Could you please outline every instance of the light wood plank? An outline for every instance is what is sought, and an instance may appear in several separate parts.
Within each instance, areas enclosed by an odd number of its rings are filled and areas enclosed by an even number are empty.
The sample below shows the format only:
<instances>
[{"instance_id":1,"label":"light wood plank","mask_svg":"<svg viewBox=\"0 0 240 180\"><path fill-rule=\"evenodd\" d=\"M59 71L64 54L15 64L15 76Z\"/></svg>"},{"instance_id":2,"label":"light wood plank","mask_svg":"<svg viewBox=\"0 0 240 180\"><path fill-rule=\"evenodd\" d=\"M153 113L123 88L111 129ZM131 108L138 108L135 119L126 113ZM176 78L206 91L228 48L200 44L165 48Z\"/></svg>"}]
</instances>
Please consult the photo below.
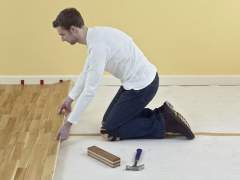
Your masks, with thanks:
<instances>
[{"instance_id":1,"label":"light wood plank","mask_svg":"<svg viewBox=\"0 0 240 180\"><path fill-rule=\"evenodd\" d=\"M56 136L59 128L63 122L63 116L57 115L57 110L59 106L63 101L67 94L70 86L70 82L65 82L52 85L46 85L42 86L38 85L27 85L23 86L19 85L1 85L0 88L0 162L0 173L1 179L8 180L51 180L53 177L59 144L59 141L56 140Z\"/></svg>"}]
</instances>

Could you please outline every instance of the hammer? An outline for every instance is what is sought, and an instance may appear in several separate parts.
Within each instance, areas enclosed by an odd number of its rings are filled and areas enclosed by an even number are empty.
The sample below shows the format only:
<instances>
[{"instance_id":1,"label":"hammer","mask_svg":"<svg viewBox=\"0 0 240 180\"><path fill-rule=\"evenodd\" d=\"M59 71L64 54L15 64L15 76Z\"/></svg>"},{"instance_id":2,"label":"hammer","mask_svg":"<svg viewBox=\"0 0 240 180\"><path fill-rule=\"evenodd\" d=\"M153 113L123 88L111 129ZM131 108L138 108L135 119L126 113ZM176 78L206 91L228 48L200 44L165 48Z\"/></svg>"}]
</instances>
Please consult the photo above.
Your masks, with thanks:
<instances>
[{"instance_id":1,"label":"hammer","mask_svg":"<svg viewBox=\"0 0 240 180\"><path fill-rule=\"evenodd\" d=\"M126 166L126 170L137 171L143 170L144 168L144 164L140 165L137 165L138 162L140 158L142 151L142 149L138 149L137 148L135 157L135 161L133 165L133 166L126 165L128 166Z\"/></svg>"}]
</instances>

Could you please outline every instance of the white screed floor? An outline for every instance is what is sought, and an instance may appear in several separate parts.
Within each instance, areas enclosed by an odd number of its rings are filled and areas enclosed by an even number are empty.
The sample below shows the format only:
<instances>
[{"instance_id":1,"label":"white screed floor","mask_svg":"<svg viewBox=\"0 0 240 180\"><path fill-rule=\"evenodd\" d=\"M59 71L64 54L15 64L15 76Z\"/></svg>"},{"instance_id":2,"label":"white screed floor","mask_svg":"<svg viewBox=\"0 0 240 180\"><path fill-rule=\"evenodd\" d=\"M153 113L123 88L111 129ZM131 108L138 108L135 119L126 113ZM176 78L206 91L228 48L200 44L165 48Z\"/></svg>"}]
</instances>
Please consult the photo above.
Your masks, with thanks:
<instances>
[{"instance_id":1,"label":"white screed floor","mask_svg":"<svg viewBox=\"0 0 240 180\"><path fill-rule=\"evenodd\" d=\"M83 179L87 180L104 179L117 179L137 180L158 179L171 180L175 179L182 180L202 179L217 180L236 180L240 178L240 136L196 136L195 140L189 141L180 137L176 138L157 140L129 140L113 142L106 142L101 137L95 136L82 137L70 137L70 139L62 143L60 148L54 180L68 180ZM240 86L160 86L157 94L149 106L153 108L160 106L166 100L172 103L175 107L187 120L191 126L194 132L215 132L240 133L240 122L239 118L240 108ZM80 122L73 126L71 133L98 133L103 115L110 102L116 93L119 87L115 86L101 86L94 99L82 116ZM121 166L116 168L111 168L86 155L88 147L93 145L98 146L120 157L121 159ZM143 148L143 155L139 164L145 164L145 169L138 172L133 172L125 171L125 166L133 164L133 159L137 148Z\"/></svg>"}]
</instances>

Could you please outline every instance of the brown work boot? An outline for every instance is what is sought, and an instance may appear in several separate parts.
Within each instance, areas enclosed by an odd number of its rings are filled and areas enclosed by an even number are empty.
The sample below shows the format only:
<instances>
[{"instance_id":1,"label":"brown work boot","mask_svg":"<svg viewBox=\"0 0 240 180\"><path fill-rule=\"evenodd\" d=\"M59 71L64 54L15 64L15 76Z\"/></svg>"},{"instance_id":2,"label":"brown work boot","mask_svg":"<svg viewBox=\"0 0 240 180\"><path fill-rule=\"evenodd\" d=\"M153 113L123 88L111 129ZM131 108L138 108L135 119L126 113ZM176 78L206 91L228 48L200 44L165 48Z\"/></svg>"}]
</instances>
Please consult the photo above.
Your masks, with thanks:
<instances>
[{"instance_id":1,"label":"brown work boot","mask_svg":"<svg viewBox=\"0 0 240 180\"><path fill-rule=\"evenodd\" d=\"M158 108L159 110L163 115L165 120L166 132L167 133L178 133L184 136L188 139L190 140L195 138L195 136L186 120L185 119L181 114L175 111L173 107L170 103L166 101L162 106Z\"/></svg>"}]
</instances>

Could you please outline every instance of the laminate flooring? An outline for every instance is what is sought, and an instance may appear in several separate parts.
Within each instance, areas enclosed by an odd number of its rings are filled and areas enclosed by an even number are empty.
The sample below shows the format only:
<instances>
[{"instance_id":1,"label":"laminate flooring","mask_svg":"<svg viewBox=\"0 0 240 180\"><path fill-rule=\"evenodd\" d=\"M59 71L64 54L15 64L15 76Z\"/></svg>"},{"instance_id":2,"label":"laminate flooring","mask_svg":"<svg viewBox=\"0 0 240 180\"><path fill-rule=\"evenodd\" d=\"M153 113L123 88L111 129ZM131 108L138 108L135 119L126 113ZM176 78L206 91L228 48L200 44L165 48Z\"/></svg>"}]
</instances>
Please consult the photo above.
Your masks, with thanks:
<instances>
[{"instance_id":1,"label":"laminate flooring","mask_svg":"<svg viewBox=\"0 0 240 180\"><path fill-rule=\"evenodd\" d=\"M55 169L57 155L60 143L56 139L57 132L63 121L63 117L57 114L57 109L64 99L68 92L70 84L70 81L51 85L27 85L23 86L19 85L0 85L0 180L51 180Z\"/></svg>"}]
</instances>

